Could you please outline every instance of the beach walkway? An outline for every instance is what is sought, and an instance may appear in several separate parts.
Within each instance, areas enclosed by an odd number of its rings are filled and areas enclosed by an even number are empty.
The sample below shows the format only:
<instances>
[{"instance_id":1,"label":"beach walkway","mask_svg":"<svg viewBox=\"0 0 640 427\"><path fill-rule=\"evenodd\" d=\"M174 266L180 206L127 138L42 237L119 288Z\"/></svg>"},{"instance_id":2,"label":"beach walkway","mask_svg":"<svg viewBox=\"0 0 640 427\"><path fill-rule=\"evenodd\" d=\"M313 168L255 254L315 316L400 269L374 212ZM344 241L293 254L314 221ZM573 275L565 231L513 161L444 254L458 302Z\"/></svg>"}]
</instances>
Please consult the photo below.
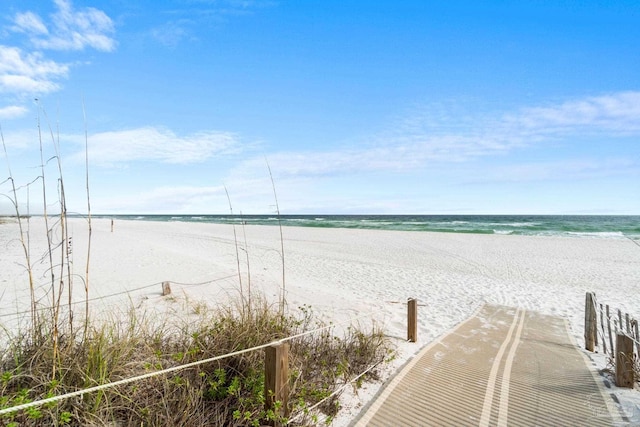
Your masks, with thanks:
<instances>
[{"instance_id":1,"label":"beach walkway","mask_svg":"<svg viewBox=\"0 0 640 427\"><path fill-rule=\"evenodd\" d=\"M363 410L351 426L598 426L625 425L613 401L603 390L586 360L569 335L564 319L515 308L487 305L472 317L461 324L449 334L421 350L381 391L371 404Z\"/></svg>"}]
</instances>

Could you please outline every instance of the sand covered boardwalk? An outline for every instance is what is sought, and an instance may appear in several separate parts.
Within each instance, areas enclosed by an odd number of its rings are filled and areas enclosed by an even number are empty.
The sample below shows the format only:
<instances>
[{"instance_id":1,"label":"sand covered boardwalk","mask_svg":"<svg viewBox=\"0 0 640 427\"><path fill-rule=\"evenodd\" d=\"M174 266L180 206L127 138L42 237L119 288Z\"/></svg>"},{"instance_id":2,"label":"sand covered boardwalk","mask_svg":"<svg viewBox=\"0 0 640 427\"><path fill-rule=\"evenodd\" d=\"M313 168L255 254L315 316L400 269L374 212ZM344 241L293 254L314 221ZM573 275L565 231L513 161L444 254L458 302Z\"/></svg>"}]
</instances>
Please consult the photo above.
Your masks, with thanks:
<instances>
[{"instance_id":1,"label":"sand covered boardwalk","mask_svg":"<svg viewBox=\"0 0 640 427\"><path fill-rule=\"evenodd\" d=\"M602 390L580 351L569 336L565 320L559 317L544 315L532 311L486 304L482 309L443 338L427 346L394 378L369 407L364 409L355 426L387 426L392 425L415 426L560 426L611 426L616 421L623 421L613 412L613 417L608 407L615 409L613 402Z\"/></svg>"}]
</instances>

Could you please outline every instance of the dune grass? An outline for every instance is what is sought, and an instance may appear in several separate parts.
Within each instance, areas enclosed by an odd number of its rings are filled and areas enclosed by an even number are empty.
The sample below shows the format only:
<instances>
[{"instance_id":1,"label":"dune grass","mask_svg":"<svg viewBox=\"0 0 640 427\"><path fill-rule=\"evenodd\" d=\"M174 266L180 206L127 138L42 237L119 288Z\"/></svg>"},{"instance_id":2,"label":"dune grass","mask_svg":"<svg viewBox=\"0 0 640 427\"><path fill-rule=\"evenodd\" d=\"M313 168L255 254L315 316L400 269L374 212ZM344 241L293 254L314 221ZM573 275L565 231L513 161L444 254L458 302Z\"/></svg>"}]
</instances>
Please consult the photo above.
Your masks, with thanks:
<instances>
[{"instance_id":1,"label":"dune grass","mask_svg":"<svg viewBox=\"0 0 640 427\"><path fill-rule=\"evenodd\" d=\"M27 184L17 185L14 180L2 129L0 135L9 177L0 183L8 188L0 193L12 206L15 214L8 220L19 227L19 242L24 253L26 285L30 290L30 315L23 330L10 331L0 325L7 336L0 348L0 409L77 391L266 344L324 326L307 306L286 311L284 245L281 227L282 289L277 304L270 304L262 296L251 293L250 268L245 233L245 245L248 294L244 293L240 271L239 243L234 230L240 291L238 301L210 308L202 303L186 303L182 315L168 318L131 308L127 313L112 313L108 319L92 320L89 303L89 280L91 243L91 208L89 194L89 156L85 156L86 168L87 225L89 234L84 275L72 274L71 237L68 233L67 212L59 138L49 125L51 144L43 144L39 115L48 120L43 107L38 102L38 127L40 159L39 175ZM194 426L257 426L269 423L283 424L287 422L280 414L265 410L263 351L253 351L239 355L16 412L0 415L0 426ZM289 354L290 390L288 413L296 419L288 425L318 425L320 417L329 423L339 409L338 390L356 376L393 356L389 341L378 328L349 327L339 337L329 328L291 340ZM30 250L30 213L29 190L31 185L40 187L48 250L41 260L48 273L49 296L43 302L36 299ZM75 318L72 309L74 281L81 280L85 303L85 317ZM372 369L355 384L377 377L376 369ZM55 187L57 199L53 204L46 196ZM278 213L277 198L271 170L268 165ZM53 155L44 152L46 147L54 147ZM42 311L42 302L52 308ZM47 206L55 208L56 212L48 212ZM321 402L316 410L307 409ZM85 150L88 137L85 129Z\"/></svg>"},{"instance_id":2,"label":"dune grass","mask_svg":"<svg viewBox=\"0 0 640 427\"><path fill-rule=\"evenodd\" d=\"M257 298L250 308L241 302L210 308L202 303L189 304L182 317L167 319L132 309L124 316L114 316L112 320L89 324L86 333L81 329L60 328L56 352L51 336L50 316L43 312L34 328L13 338L10 345L4 349L0 363L0 407L5 408L216 356L260 345L317 328L321 323L308 307L302 307L293 314L282 315L277 307ZM270 421L286 422L283 418L264 409L264 351L255 351L225 359L3 416L0 425L16 427L49 425L100 426L230 426L261 425ZM329 329L291 340L290 345L290 415L302 414L292 425L318 425L318 413L330 421L340 408L336 395L314 410L305 414L305 409L331 394L334 390L372 365L382 362L393 355L387 340L379 329L364 330L350 327L340 336L335 336ZM377 379L375 368L359 381Z\"/></svg>"}]
</instances>

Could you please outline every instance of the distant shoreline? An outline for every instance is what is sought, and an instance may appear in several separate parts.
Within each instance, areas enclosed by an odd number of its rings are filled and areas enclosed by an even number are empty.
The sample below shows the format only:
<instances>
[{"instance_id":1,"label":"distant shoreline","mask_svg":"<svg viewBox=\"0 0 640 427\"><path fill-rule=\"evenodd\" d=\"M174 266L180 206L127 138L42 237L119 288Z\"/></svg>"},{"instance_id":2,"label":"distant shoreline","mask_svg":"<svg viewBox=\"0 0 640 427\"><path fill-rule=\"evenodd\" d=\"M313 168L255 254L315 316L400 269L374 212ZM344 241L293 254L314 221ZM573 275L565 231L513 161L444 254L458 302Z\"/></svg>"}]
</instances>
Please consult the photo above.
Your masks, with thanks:
<instances>
[{"instance_id":1,"label":"distant shoreline","mask_svg":"<svg viewBox=\"0 0 640 427\"><path fill-rule=\"evenodd\" d=\"M149 214L131 214L129 215L93 215L94 218L101 218L119 220L207 223L238 225L276 225L305 227L435 232L477 234L552 236L601 238L623 238L640 239L640 215L326 215L316 214L294 215L237 215Z\"/></svg>"}]
</instances>

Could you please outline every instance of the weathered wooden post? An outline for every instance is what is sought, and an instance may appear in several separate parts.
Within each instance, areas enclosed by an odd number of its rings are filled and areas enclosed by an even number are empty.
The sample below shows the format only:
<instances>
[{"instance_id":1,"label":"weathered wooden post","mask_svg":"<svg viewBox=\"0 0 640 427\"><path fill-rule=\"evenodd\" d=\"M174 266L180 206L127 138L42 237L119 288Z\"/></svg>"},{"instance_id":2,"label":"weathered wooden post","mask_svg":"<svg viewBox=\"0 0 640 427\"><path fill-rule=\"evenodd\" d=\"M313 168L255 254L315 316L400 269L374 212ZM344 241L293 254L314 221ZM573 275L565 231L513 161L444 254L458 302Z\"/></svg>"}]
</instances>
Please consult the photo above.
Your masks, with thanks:
<instances>
[{"instance_id":1,"label":"weathered wooden post","mask_svg":"<svg viewBox=\"0 0 640 427\"><path fill-rule=\"evenodd\" d=\"M615 364L615 379L617 387L634 388L634 383L633 354L634 353L633 344L633 339L627 335L619 332L617 335L616 343Z\"/></svg>"},{"instance_id":2,"label":"weathered wooden post","mask_svg":"<svg viewBox=\"0 0 640 427\"><path fill-rule=\"evenodd\" d=\"M638 321L634 319L633 322L634 335L635 339L636 347L637 354L640 355L640 336L638 324Z\"/></svg>"},{"instance_id":3,"label":"weathered wooden post","mask_svg":"<svg viewBox=\"0 0 640 427\"><path fill-rule=\"evenodd\" d=\"M599 304L600 324L600 328L602 332L602 342L603 352L606 356L607 353L606 334L604 323L604 313L603 304L601 303Z\"/></svg>"},{"instance_id":4,"label":"weathered wooden post","mask_svg":"<svg viewBox=\"0 0 640 427\"><path fill-rule=\"evenodd\" d=\"M170 283L169 281L164 281L162 284L162 296L166 296L170 294L171 294L171 290Z\"/></svg>"},{"instance_id":5,"label":"weathered wooden post","mask_svg":"<svg viewBox=\"0 0 640 427\"><path fill-rule=\"evenodd\" d=\"M288 417L288 397L289 393L288 374L288 364L289 343L278 343L265 348L265 410L274 410L276 417ZM275 425L281 424L276 421Z\"/></svg>"},{"instance_id":6,"label":"weathered wooden post","mask_svg":"<svg viewBox=\"0 0 640 427\"><path fill-rule=\"evenodd\" d=\"M607 323L608 334L611 351L611 353L612 357L615 353L615 352L613 344L613 340L611 328L611 324L610 307L609 305L606 305L606 309Z\"/></svg>"},{"instance_id":7,"label":"weathered wooden post","mask_svg":"<svg viewBox=\"0 0 640 427\"><path fill-rule=\"evenodd\" d=\"M618 318L618 327L620 331L623 331L623 325L622 318L622 314L620 309L617 310Z\"/></svg>"},{"instance_id":8,"label":"weathered wooden post","mask_svg":"<svg viewBox=\"0 0 640 427\"><path fill-rule=\"evenodd\" d=\"M417 311L418 301L414 298L410 298L408 301L408 319L407 340L410 342L417 342Z\"/></svg>"},{"instance_id":9,"label":"weathered wooden post","mask_svg":"<svg viewBox=\"0 0 640 427\"><path fill-rule=\"evenodd\" d=\"M595 306L595 302L593 293L587 291L586 295L585 306L585 330L584 334L585 342L585 349L592 352L595 351L596 340L597 332L597 315Z\"/></svg>"}]
</instances>

